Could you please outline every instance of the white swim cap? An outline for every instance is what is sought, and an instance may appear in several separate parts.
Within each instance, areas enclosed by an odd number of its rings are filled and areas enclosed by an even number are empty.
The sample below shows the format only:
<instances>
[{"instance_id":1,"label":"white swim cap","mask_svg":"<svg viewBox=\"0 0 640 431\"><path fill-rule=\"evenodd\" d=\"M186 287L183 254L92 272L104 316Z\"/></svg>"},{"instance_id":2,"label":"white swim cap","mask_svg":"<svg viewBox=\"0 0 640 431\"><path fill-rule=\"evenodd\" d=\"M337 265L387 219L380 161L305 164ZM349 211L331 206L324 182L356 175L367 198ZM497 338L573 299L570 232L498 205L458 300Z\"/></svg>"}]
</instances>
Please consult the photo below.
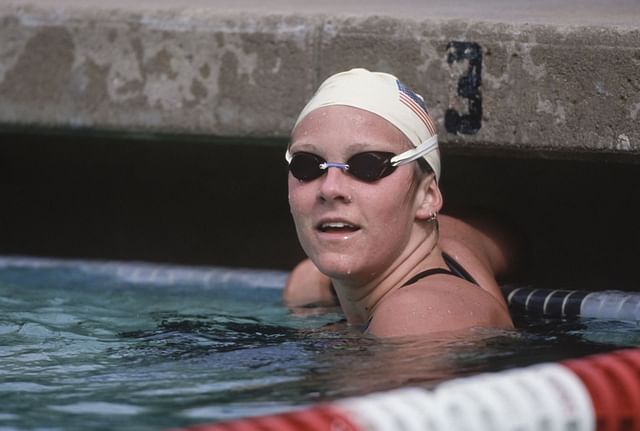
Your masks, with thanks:
<instances>
[{"instance_id":1,"label":"white swim cap","mask_svg":"<svg viewBox=\"0 0 640 431\"><path fill-rule=\"evenodd\" d=\"M324 81L298 116L294 128L311 112L322 107L336 105L345 105L365 110L380 116L388 121L400 130L411 142L415 148L408 152L402 154L402 160L413 160L423 157L434 172L438 181L440 176L440 160L435 123L427 111L423 98L404 85L394 76L390 74L377 72L371 72L365 69L359 68L335 74Z\"/></svg>"}]
</instances>

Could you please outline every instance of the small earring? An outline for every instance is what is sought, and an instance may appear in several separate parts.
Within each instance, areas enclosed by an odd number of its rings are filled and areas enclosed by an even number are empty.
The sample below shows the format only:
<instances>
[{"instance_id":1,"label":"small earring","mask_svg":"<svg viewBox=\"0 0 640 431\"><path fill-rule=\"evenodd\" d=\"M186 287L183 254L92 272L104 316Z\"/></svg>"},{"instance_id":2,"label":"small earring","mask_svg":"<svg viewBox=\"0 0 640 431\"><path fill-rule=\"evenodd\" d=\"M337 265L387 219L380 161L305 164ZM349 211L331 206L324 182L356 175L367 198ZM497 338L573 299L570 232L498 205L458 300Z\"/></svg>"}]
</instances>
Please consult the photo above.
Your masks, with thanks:
<instances>
[{"instance_id":1,"label":"small earring","mask_svg":"<svg viewBox=\"0 0 640 431\"><path fill-rule=\"evenodd\" d=\"M428 221L436 221L437 219L437 213L438 212L434 213L429 216Z\"/></svg>"}]
</instances>

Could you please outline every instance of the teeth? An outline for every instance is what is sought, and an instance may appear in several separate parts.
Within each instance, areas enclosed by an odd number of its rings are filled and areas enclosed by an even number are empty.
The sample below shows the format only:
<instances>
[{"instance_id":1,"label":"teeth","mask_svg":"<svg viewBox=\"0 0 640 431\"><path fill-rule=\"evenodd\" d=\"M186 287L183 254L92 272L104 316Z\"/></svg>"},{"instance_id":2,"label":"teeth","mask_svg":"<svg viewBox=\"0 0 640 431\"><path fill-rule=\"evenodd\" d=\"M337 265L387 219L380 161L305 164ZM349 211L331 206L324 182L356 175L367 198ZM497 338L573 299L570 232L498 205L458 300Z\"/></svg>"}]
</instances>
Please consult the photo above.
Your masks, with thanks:
<instances>
[{"instance_id":1,"label":"teeth","mask_svg":"<svg viewBox=\"0 0 640 431\"><path fill-rule=\"evenodd\" d=\"M330 222L328 223L322 223L322 225L320 225L320 229L325 231L331 229L347 229L354 230L357 228L353 225L348 223L336 222Z\"/></svg>"},{"instance_id":2,"label":"teeth","mask_svg":"<svg viewBox=\"0 0 640 431\"><path fill-rule=\"evenodd\" d=\"M354 226L349 224L338 222L333 222L329 223L325 223L320 226L324 229L339 229L350 228L354 228Z\"/></svg>"}]
</instances>

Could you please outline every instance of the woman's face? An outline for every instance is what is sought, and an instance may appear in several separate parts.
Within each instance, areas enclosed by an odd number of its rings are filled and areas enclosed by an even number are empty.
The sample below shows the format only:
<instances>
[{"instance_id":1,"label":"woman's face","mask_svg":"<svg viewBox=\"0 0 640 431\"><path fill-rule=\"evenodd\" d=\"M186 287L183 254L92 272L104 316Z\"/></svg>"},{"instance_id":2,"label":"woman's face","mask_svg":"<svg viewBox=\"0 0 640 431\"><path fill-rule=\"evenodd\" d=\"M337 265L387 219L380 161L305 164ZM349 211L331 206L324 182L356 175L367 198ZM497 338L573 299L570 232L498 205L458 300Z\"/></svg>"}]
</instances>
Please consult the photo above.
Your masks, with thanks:
<instances>
[{"instance_id":1,"label":"woman's face","mask_svg":"<svg viewBox=\"0 0 640 431\"><path fill-rule=\"evenodd\" d=\"M419 200L414 177L416 168L414 162L399 167L390 175L374 182L364 182L337 168L328 168L321 177L302 183L289 172L288 181L290 207L300 242L305 252L322 272L332 278L367 282L398 263L409 252L407 248L414 225ZM331 106L315 110L300 123L294 132L290 149L291 154L301 151L313 153L328 161L345 163L352 155L365 151L383 151L398 154L411 148L408 140L399 130L382 118L370 112L347 106Z\"/></svg>"}]
</instances>

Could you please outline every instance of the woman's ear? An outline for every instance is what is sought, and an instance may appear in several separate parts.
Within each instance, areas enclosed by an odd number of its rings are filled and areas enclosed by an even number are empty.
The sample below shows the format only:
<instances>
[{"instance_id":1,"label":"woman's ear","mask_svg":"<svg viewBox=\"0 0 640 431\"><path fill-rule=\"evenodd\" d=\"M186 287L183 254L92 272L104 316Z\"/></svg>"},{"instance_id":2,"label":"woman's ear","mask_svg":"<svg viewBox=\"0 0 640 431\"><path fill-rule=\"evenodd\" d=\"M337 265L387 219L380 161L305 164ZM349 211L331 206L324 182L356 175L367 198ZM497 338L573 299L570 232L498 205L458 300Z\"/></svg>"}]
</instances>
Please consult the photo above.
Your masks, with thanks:
<instances>
[{"instance_id":1,"label":"woman's ear","mask_svg":"<svg viewBox=\"0 0 640 431\"><path fill-rule=\"evenodd\" d=\"M418 206L416 212L416 219L421 220L427 220L436 216L440 211L443 205L443 198L434 175L432 174L426 176L420 181L419 188L417 195L418 200L417 204Z\"/></svg>"}]
</instances>

